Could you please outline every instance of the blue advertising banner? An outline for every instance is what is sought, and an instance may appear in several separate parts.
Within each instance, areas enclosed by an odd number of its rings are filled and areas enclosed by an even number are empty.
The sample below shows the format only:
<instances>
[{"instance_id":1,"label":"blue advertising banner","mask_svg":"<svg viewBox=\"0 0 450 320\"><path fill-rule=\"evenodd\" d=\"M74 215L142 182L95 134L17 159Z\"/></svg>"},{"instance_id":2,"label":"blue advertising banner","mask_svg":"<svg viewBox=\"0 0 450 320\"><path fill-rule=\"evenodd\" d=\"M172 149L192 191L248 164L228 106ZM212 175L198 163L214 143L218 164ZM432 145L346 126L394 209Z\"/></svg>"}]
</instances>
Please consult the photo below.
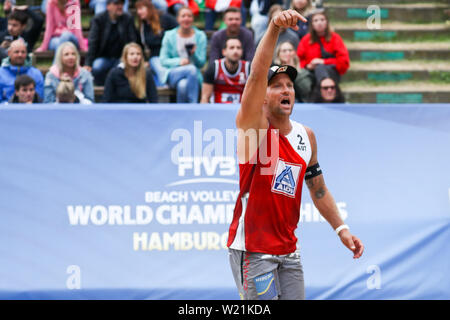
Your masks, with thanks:
<instances>
[{"instance_id":1,"label":"blue advertising banner","mask_svg":"<svg viewBox=\"0 0 450 320\"><path fill-rule=\"evenodd\" d=\"M94 106L8 106L0 108L0 299L239 299L229 265L226 244L227 234L239 188L237 159L235 117L238 105L170 105L140 106L99 104ZM291 118L313 129L318 140L318 158L328 187L335 199L343 219L364 243L366 251L360 259L355 260L314 206L305 185L297 235L304 269L307 299L450 299L450 105L322 105L298 104Z\"/></svg>"}]
</instances>

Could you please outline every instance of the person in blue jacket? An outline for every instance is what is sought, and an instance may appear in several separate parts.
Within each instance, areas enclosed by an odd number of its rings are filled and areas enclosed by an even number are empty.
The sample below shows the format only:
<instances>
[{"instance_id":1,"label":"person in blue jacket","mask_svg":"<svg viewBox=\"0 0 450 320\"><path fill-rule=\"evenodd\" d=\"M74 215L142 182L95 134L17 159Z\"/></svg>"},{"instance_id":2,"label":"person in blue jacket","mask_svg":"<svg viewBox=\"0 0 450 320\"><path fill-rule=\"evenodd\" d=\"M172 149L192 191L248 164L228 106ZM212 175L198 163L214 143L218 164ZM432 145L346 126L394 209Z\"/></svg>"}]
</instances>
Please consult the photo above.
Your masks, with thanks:
<instances>
[{"instance_id":1,"label":"person in blue jacket","mask_svg":"<svg viewBox=\"0 0 450 320\"><path fill-rule=\"evenodd\" d=\"M198 103L199 99L199 92L203 79L201 69L206 63L207 40L206 33L193 26L194 16L189 7L182 7L178 12L177 17L178 27L165 32L162 42L160 53L160 59L162 66L166 68L165 72L162 72L162 80L172 88L176 88L176 103Z\"/></svg>"},{"instance_id":2,"label":"person in blue jacket","mask_svg":"<svg viewBox=\"0 0 450 320\"><path fill-rule=\"evenodd\" d=\"M36 68L31 65L31 61L27 56L27 52L26 45L22 38L12 42L8 51L8 58L5 58L2 63L0 69L0 103L7 102L15 92L14 83L17 76L26 74L31 77L36 83L36 92L41 97L43 97L44 78L41 72Z\"/></svg>"}]
</instances>

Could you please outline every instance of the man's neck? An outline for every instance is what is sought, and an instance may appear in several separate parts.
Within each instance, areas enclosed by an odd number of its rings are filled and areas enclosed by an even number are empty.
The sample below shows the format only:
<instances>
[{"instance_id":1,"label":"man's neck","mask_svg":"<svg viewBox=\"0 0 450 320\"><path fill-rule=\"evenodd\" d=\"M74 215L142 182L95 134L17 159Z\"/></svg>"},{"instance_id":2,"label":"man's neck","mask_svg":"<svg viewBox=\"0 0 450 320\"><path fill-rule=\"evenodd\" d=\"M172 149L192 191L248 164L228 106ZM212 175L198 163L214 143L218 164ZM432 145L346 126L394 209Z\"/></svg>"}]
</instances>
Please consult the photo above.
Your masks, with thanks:
<instances>
[{"instance_id":1,"label":"man's neck","mask_svg":"<svg viewBox=\"0 0 450 320\"><path fill-rule=\"evenodd\" d=\"M280 135L286 136L287 135L291 132L292 128L292 124L291 124L289 116L277 117L275 117L271 115L270 114L267 118L269 122L274 128L279 130Z\"/></svg>"},{"instance_id":2,"label":"man's neck","mask_svg":"<svg viewBox=\"0 0 450 320\"><path fill-rule=\"evenodd\" d=\"M118 18L115 14L109 13L109 17L111 21L111 22L115 23L116 22Z\"/></svg>"},{"instance_id":3,"label":"man's neck","mask_svg":"<svg viewBox=\"0 0 450 320\"><path fill-rule=\"evenodd\" d=\"M239 61L236 62L230 61L227 59L225 59L225 67L227 71L231 74L235 73L237 70L239 66Z\"/></svg>"},{"instance_id":4,"label":"man's neck","mask_svg":"<svg viewBox=\"0 0 450 320\"><path fill-rule=\"evenodd\" d=\"M226 33L227 37L236 37L238 36L240 32L240 28L239 28L235 31L233 31L228 28L226 28Z\"/></svg>"}]
</instances>

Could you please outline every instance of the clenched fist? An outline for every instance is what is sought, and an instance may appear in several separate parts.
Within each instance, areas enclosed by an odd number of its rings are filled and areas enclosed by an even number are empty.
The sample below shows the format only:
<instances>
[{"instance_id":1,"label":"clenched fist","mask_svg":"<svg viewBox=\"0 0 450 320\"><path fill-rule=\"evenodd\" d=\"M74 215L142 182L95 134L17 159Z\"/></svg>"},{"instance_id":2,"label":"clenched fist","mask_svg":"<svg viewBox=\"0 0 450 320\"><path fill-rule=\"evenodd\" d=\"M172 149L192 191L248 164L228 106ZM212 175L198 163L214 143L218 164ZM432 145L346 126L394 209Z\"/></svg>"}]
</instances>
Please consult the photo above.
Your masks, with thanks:
<instances>
[{"instance_id":1,"label":"clenched fist","mask_svg":"<svg viewBox=\"0 0 450 320\"><path fill-rule=\"evenodd\" d=\"M295 30L299 29L297 25L298 21L300 20L307 23L307 19L301 15L296 11L291 9L280 12L272 20L274 24L278 27L285 28L291 28Z\"/></svg>"}]
</instances>

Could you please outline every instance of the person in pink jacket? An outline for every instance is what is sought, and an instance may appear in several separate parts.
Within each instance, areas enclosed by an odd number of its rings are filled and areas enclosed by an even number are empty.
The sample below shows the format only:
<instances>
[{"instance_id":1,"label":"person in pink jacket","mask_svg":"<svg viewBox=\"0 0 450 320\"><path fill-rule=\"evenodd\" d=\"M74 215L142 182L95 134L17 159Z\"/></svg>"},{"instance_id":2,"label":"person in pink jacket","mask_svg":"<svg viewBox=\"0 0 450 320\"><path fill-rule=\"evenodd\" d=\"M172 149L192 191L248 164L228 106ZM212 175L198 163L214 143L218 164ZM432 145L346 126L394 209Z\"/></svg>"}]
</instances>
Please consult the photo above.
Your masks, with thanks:
<instances>
[{"instance_id":1,"label":"person in pink jacket","mask_svg":"<svg viewBox=\"0 0 450 320\"><path fill-rule=\"evenodd\" d=\"M82 34L81 19L81 9L79 0L49 0L47 4L46 21L46 28L42 44L36 51L41 52L39 51L51 50L56 51L59 45L67 41L70 41L74 43L80 51L87 51L88 48L87 41Z\"/></svg>"}]
</instances>

